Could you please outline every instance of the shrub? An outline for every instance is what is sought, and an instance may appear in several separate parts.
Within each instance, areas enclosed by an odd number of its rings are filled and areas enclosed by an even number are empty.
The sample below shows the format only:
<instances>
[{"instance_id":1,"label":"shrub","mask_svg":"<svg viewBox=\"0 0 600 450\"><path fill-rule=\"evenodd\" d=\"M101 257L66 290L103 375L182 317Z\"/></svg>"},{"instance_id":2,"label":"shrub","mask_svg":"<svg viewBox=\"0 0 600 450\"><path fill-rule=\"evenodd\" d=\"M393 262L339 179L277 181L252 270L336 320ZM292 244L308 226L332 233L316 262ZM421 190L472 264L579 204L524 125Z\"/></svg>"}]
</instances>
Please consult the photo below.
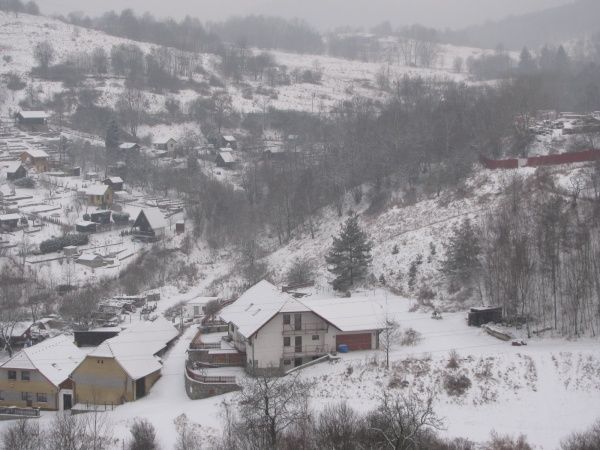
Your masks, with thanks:
<instances>
[{"instance_id":1,"label":"shrub","mask_svg":"<svg viewBox=\"0 0 600 450\"><path fill-rule=\"evenodd\" d=\"M450 369L456 369L460 366L459 361L459 356L456 350L451 350L449 354L449 359L446 367Z\"/></svg>"},{"instance_id":2,"label":"shrub","mask_svg":"<svg viewBox=\"0 0 600 450\"><path fill-rule=\"evenodd\" d=\"M422 302L426 301L430 301L436 298L436 293L430 288L424 284L421 284L418 294L418 300Z\"/></svg>"},{"instance_id":3,"label":"shrub","mask_svg":"<svg viewBox=\"0 0 600 450\"><path fill-rule=\"evenodd\" d=\"M129 450L153 450L157 448L156 437L156 432L154 426L146 419L136 419L130 429L130 433L132 434L132 439L129 445Z\"/></svg>"},{"instance_id":4,"label":"shrub","mask_svg":"<svg viewBox=\"0 0 600 450\"><path fill-rule=\"evenodd\" d=\"M88 244L89 240L88 236L84 234L68 234L64 236L59 238L55 238L44 241L40 244L40 252L44 254L48 253L57 252L68 246L77 246L84 245Z\"/></svg>"},{"instance_id":5,"label":"shrub","mask_svg":"<svg viewBox=\"0 0 600 450\"><path fill-rule=\"evenodd\" d=\"M286 280L288 284L292 285L308 283L314 280L314 266L310 260L298 258L294 262L287 272L286 276Z\"/></svg>"},{"instance_id":6,"label":"shrub","mask_svg":"<svg viewBox=\"0 0 600 450\"><path fill-rule=\"evenodd\" d=\"M400 344L404 346L413 346L419 343L422 339L422 335L417 331L411 328L407 328L404 332L401 337Z\"/></svg>"},{"instance_id":7,"label":"shrub","mask_svg":"<svg viewBox=\"0 0 600 450\"><path fill-rule=\"evenodd\" d=\"M515 439L509 436L501 436L492 431L491 440L485 444L484 449L487 450L534 450L527 442L526 437L522 435ZM587 450L587 447L579 448L581 447L576 447L577 450ZM589 450L597 449L599 447L589 447Z\"/></svg>"},{"instance_id":8,"label":"shrub","mask_svg":"<svg viewBox=\"0 0 600 450\"><path fill-rule=\"evenodd\" d=\"M35 186L35 180L29 177L26 177L15 180L13 183L16 187L25 188L34 188Z\"/></svg>"},{"instance_id":9,"label":"shrub","mask_svg":"<svg viewBox=\"0 0 600 450\"><path fill-rule=\"evenodd\" d=\"M594 450L600 448L600 419L592 427L585 431L572 434L562 441L561 446L562 450Z\"/></svg>"},{"instance_id":10,"label":"shrub","mask_svg":"<svg viewBox=\"0 0 600 450\"><path fill-rule=\"evenodd\" d=\"M7 87L9 90L16 91L24 89L27 85L20 75L14 72L9 72L6 76Z\"/></svg>"},{"instance_id":11,"label":"shrub","mask_svg":"<svg viewBox=\"0 0 600 450\"><path fill-rule=\"evenodd\" d=\"M395 244L392 249L392 255L397 255L399 253L399 249L397 244Z\"/></svg>"},{"instance_id":12,"label":"shrub","mask_svg":"<svg viewBox=\"0 0 600 450\"><path fill-rule=\"evenodd\" d=\"M471 380L467 376L463 374L459 375L447 374L444 379L444 387L449 396L461 396L465 394L467 390L471 387Z\"/></svg>"}]
</instances>

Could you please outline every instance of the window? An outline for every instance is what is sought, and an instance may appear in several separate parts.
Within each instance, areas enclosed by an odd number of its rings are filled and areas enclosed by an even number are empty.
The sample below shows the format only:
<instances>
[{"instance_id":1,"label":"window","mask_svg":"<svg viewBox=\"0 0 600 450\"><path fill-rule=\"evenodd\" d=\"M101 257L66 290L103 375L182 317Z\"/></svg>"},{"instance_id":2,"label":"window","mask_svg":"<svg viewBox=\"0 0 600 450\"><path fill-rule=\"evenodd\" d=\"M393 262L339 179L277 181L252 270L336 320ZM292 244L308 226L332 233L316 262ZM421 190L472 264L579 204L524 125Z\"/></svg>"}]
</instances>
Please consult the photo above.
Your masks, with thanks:
<instances>
[{"instance_id":1,"label":"window","mask_svg":"<svg viewBox=\"0 0 600 450\"><path fill-rule=\"evenodd\" d=\"M287 366L291 364L291 360L287 359L286 358L283 362L285 366L286 365Z\"/></svg>"},{"instance_id":2,"label":"window","mask_svg":"<svg viewBox=\"0 0 600 450\"><path fill-rule=\"evenodd\" d=\"M17 375L16 371L10 370L8 372L8 379L11 380L15 380L17 379Z\"/></svg>"},{"instance_id":3,"label":"window","mask_svg":"<svg viewBox=\"0 0 600 450\"><path fill-rule=\"evenodd\" d=\"M0 391L0 401L1 401L5 400L4 396L3 391Z\"/></svg>"},{"instance_id":4,"label":"window","mask_svg":"<svg viewBox=\"0 0 600 450\"><path fill-rule=\"evenodd\" d=\"M30 372L28 371L22 371L21 374L21 380L24 381L30 381Z\"/></svg>"},{"instance_id":5,"label":"window","mask_svg":"<svg viewBox=\"0 0 600 450\"><path fill-rule=\"evenodd\" d=\"M47 394L45 393L37 393L36 397L38 403L47 403Z\"/></svg>"},{"instance_id":6,"label":"window","mask_svg":"<svg viewBox=\"0 0 600 450\"><path fill-rule=\"evenodd\" d=\"M289 347L291 346L291 342L290 337L284 337L284 339L283 343L284 347Z\"/></svg>"},{"instance_id":7,"label":"window","mask_svg":"<svg viewBox=\"0 0 600 450\"><path fill-rule=\"evenodd\" d=\"M318 336L320 335L312 335L312 340L314 341L318 341L320 337Z\"/></svg>"},{"instance_id":8,"label":"window","mask_svg":"<svg viewBox=\"0 0 600 450\"><path fill-rule=\"evenodd\" d=\"M294 322L295 322L294 326L295 330L300 331L302 327L302 315L300 314L295 314L294 317Z\"/></svg>"},{"instance_id":9,"label":"window","mask_svg":"<svg viewBox=\"0 0 600 450\"><path fill-rule=\"evenodd\" d=\"M22 401L30 401L32 397L30 392L21 392L21 395Z\"/></svg>"},{"instance_id":10,"label":"window","mask_svg":"<svg viewBox=\"0 0 600 450\"><path fill-rule=\"evenodd\" d=\"M283 317L283 324L286 325L290 325L291 323L291 318L289 314L284 314Z\"/></svg>"}]
</instances>

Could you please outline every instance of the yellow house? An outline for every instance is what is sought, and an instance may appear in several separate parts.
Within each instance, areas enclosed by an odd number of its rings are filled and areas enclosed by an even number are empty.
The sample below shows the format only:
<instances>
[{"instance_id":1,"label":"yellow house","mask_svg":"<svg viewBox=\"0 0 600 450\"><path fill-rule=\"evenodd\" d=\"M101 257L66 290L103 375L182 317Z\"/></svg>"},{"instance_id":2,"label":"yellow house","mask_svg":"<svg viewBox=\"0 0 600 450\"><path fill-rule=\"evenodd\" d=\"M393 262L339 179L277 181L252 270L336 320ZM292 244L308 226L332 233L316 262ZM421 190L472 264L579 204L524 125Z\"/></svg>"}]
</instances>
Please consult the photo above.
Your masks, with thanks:
<instances>
[{"instance_id":1,"label":"yellow house","mask_svg":"<svg viewBox=\"0 0 600 450\"><path fill-rule=\"evenodd\" d=\"M161 373L162 363L159 356L178 335L178 330L168 321L159 319L154 322L140 322L123 331L119 335L107 340L86 356L73 372L72 376L75 386L75 402L79 404L114 405L136 400L145 396L160 377Z\"/></svg>"},{"instance_id":2,"label":"yellow house","mask_svg":"<svg viewBox=\"0 0 600 450\"><path fill-rule=\"evenodd\" d=\"M23 163L35 168L38 173L48 172L49 168L49 156L44 150L38 149L28 149L21 154L20 158Z\"/></svg>"},{"instance_id":3,"label":"yellow house","mask_svg":"<svg viewBox=\"0 0 600 450\"><path fill-rule=\"evenodd\" d=\"M48 410L67 410L71 408L73 401L73 384L69 376L71 372L83 359L85 355L73 342L73 337L62 335L44 341L34 346L26 348L16 354L0 366L0 406L33 407Z\"/></svg>"},{"instance_id":4,"label":"yellow house","mask_svg":"<svg viewBox=\"0 0 600 450\"><path fill-rule=\"evenodd\" d=\"M95 184L88 187L85 192L88 201L88 205L92 206L105 207L110 207L113 202L113 191L111 187L107 185L103 184Z\"/></svg>"}]
</instances>

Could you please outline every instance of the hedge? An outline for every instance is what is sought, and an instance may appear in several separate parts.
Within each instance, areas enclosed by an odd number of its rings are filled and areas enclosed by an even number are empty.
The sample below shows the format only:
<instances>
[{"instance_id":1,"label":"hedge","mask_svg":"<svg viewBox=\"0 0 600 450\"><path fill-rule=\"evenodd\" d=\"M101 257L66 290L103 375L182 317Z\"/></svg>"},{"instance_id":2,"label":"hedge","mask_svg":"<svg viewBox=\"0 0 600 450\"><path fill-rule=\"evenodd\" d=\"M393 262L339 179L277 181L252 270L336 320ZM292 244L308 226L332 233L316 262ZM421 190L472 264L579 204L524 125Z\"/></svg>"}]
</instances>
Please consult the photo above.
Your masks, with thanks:
<instances>
[{"instance_id":1,"label":"hedge","mask_svg":"<svg viewBox=\"0 0 600 450\"><path fill-rule=\"evenodd\" d=\"M55 238L44 241L40 244L40 252L44 254L48 253L57 252L61 251L64 247L71 246L75 246L84 245L88 244L89 240L88 235L82 234L69 234L59 238Z\"/></svg>"}]
</instances>

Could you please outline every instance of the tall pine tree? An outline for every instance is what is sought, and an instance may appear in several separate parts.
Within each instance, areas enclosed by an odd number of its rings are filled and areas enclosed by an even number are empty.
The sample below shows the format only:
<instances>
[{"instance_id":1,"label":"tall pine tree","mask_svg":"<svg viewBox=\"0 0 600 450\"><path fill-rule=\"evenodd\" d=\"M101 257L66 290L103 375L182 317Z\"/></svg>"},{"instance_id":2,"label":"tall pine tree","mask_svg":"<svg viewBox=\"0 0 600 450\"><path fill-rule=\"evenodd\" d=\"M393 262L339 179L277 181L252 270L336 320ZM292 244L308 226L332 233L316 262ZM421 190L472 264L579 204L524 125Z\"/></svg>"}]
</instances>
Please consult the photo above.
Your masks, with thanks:
<instances>
[{"instance_id":1,"label":"tall pine tree","mask_svg":"<svg viewBox=\"0 0 600 450\"><path fill-rule=\"evenodd\" d=\"M358 223L358 217L355 215L348 219L342 227L339 237L333 237L333 243L326 258L326 262L330 266L328 270L336 276L332 284L335 290L344 290L351 286L356 282L362 280L366 276L368 268L372 261L371 251L372 245L368 238L367 234L361 229Z\"/></svg>"},{"instance_id":2,"label":"tall pine tree","mask_svg":"<svg viewBox=\"0 0 600 450\"><path fill-rule=\"evenodd\" d=\"M109 121L106 134L105 142L105 146L107 151L114 151L119 145L119 136L120 132L119 127L116 120L114 118Z\"/></svg>"}]
</instances>

